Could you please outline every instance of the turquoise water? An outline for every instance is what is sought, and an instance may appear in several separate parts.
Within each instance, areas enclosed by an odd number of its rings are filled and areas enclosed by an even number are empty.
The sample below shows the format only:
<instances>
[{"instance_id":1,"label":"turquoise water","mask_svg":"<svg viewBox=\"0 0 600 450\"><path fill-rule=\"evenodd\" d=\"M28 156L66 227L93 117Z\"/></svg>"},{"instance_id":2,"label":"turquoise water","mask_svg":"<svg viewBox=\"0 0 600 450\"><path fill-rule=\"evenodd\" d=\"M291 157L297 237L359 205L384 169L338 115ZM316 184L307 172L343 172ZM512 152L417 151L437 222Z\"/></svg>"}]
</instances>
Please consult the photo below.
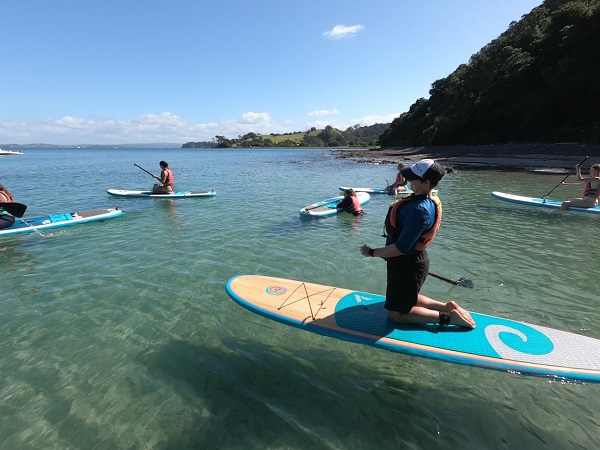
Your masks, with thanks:
<instances>
[{"instance_id":1,"label":"turquoise water","mask_svg":"<svg viewBox=\"0 0 600 450\"><path fill-rule=\"evenodd\" d=\"M183 448L261 449L504 448L596 448L600 433L600 386L555 382L406 356L308 333L256 316L231 301L223 289L228 278L240 274L266 274L383 294L386 272L383 260L360 257L359 245L383 246L382 222L390 200L385 196L373 196L359 220L347 214L319 220L300 219L298 212L304 206L338 194L338 185L379 187L395 177L395 166L358 164L322 150L234 150L159 149L31 150L18 157L0 157L1 180L28 209L25 217L111 207L123 208L125 214L117 219L23 236L0 238L0 268L4 295L0 303L0 448L178 449ZM463 171L446 176L439 188L444 205L444 222L430 252L433 272L453 279L472 278L476 288L461 288L430 277L423 292L439 300L455 299L468 309L600 338L600 312L596 281L596 238L600 217L517 206L490 198L492 190L543 197L564 175ZM106 195L106 188L148 189L154 181L132 163L157 173L159 160L166 159L175 173L177 189L217 190L216 198L168 200L114 198ZM551 196L562 200L579 194L578 188L560 187Z\"/></svg>"}]
</instances>

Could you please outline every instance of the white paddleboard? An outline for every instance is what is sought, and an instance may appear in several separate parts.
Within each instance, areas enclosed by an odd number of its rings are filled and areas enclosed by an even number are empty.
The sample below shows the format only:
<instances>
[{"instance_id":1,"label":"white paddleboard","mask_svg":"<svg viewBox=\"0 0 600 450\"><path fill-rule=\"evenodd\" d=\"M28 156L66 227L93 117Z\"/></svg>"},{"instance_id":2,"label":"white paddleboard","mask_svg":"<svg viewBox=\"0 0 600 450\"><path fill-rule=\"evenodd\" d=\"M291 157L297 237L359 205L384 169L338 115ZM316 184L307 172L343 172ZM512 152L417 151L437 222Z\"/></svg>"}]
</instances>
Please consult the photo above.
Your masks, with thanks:
<instances>
[{"instance_id":1,"label":"white paddleboard","mask_svg":"<svg viewBox=\"0 0 600 450\"><path fill-rule=\"evenodd\" d=\"M559 209L562 203L562 201L550 199L537 198L521 196L512 194L495 191L491 193L492 197L497 199L513 203L531 206L548 208L553 209ZM600 214L600 206L590 208L569 207L567 211L584 212L582 213Z\"/></svg>"},{"instance_id":2,"label":"white paddleboard","mask_svg":"<svg viewBox=\"0 0 600 450\"><path fill-rule=\"evenodd\" d=\"M22 234L51 229L75 225L97 221L101 221L121 216L124 213L119 209L102 209L98 210L92 210L69 213L64 213L38 217L29 219L18 219L13 226L0 230L0 236Z\"/></svg>"},{"instance_id":3,"label":"white paddleboard","mask_svg":"<svg viewBox=\"0 0 600 450\"><path fill-rule=\"evenodd\" d=\"M342 196L338 196L314 203L301 209L300 212L300 216L305 217L324 217L334 215L342 211L341 209L337 209L337 205L345 198ZM357 195L359 202L362 205L370 200L370 195L365 192L358 192Z\"/></svg>"},{"instance_id":4,"label":"white paddleboard","mask_svg":"<svg viewBox=\"0 0 600 450\"><path fill-rule=\"evenodd\" d=\"M107 193L114 196L125 197L150 198L168 198L172 199L192 197L211 197L216 196L216 192L214 190L206 191L178 191L168 194L156 194L151 191L132 190L114 189L108 189Z\"/></svg>"}]
</instances>

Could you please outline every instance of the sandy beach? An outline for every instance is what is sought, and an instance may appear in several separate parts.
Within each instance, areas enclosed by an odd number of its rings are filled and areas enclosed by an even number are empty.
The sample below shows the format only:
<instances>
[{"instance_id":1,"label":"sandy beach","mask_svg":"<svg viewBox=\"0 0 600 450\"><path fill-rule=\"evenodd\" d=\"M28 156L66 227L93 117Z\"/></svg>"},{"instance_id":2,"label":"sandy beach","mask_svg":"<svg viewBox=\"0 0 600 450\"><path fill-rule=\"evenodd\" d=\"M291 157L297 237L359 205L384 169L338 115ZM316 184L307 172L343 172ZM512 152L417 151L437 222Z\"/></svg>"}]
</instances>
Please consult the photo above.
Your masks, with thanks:
<instances>
[{"instance_id":1,"label":"sandy beach","mask_svg":"<svg viewBox=\"0 0 600 450\"><path fill-rule=\"evenodd\" d=\"M572 171L575 165L588 156L587 164L600 163L600 144L560 143L556 144L507 144L472 146L461 145L455 146L406 147L360 150L337 150L337 158L351 158L360 163L389 164L396 164L404 160L416 161L426 158L435 159L444 166L464 170L487 170L491 169L515 171L547 171L552 173Z\"/></svg>"}]
</instances>

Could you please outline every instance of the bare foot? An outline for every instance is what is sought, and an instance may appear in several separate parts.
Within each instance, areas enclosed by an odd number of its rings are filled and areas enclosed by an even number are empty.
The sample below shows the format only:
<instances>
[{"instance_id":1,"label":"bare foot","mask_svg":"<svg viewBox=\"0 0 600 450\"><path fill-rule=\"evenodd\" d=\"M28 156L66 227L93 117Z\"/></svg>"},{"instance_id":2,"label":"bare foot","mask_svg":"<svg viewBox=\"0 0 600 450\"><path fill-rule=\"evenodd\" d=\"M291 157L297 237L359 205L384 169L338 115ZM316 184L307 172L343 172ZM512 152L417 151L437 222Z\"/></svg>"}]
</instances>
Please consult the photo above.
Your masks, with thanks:
<instances>
[{"instance_id":1,"label":"bare foot","mask_svg":"<svg viewBox=\"0 0 600 450\"><path fill-rule=\"evenodd\" d=\"M446 304L446 310L450 316L451 324L469 328L474 329L476 326L475 322L472 318L468 311L459 306L455 301L451 301Z\"/></svg>"}]
</instances>

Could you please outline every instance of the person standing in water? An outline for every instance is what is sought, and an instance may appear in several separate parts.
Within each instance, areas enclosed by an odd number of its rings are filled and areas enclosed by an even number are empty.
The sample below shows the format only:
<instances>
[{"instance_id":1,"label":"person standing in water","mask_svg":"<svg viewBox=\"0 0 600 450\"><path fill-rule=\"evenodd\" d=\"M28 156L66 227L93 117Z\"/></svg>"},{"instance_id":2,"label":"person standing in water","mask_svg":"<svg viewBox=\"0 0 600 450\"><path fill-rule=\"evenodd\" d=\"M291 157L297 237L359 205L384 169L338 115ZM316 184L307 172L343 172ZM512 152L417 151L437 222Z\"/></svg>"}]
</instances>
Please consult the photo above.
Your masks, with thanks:
<instances>
[{"instance_id":1,"label":"person standing in water","mask_svg":"<svg viewBox=\"0 0 600 450\"><path fill-rule=\"evenodd\" d=\"M426 249L434 238L441 223L442 212L441 201L432 191L445 174L443 167L431 159L426 159L402 170L402 175L409 181L414 194L394 202L389 209L385 222L387 238L385 247L371 248L365 245L360 247L361 255L368 257L379 257L387 260L387 282L385 307L388 311L389 319L398 323L413 324L438 323L443 326L450 324L473 329L476 325L470 314L453 301L443 303L420 294L420 290L429 272L429 258Z\"/></svg>"},{"instance_id":2,"label":"person standing in water","mask_svg":"<svg viewBox=\"0 0 600 450\"><path fill-rule=\"evenodd\" d=\"M337 209L344 209L348 213L358 216L363 214L363 209L358 198L357 197L356 192L352 189L344 189L344 199L337 205Z\"/></svg>"},{"instance_id":3,"label":"person standing in water","mask_svg":"<svg viewBox=\"0 0 600 450\"><path fill-rule=\"evenodd\" d=\"M169 168L167 161L160 161L159 165L161 169L161 176L151 175L155 178L161 183L159 184L154 184L153 193L158 194L169 194L174 192L174 179L173 172Z\"/></svg>"}]
</instances>

